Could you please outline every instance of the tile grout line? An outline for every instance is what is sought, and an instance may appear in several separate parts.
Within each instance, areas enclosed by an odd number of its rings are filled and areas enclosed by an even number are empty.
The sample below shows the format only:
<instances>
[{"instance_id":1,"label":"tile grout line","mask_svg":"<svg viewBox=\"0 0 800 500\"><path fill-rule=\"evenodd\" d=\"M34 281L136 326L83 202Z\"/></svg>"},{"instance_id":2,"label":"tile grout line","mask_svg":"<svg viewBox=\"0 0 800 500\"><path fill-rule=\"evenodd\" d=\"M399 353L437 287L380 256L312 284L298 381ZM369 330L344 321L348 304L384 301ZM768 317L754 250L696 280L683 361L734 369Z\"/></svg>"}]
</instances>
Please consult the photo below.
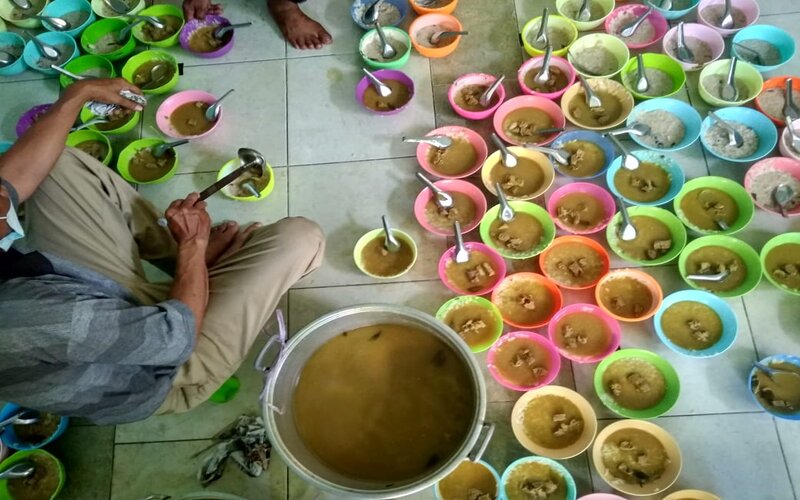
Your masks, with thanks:
<instances>
[{"instance_id":1,"label":"tile grout line","mask_svg":"<svg viewBox=\"0 0 800 500\"><path fill-rule=\"evenodd\" d=\"M749 316L746 304L743 297L740 297L739 300L741 301L743 309L746 319L748 327L750 330L751 343L753 344L754 352L756 357L756 361L760 360L760 355L756 344L755 337L752 326Z\"/></svg>"},{"instance_id":2,"label":"tile grout line","mask_svg":"<svg viewBox=\"0 0 800 500\"><path fill-rule=\"evenodd\" d=\"M787 474L794 498L797 500L797 491L793 483L791 472L787 458L785 453L783 444L781 438L780 433L777 426L777 419L772 416L772 420L779 446L786 470Z\"/></svg>"}]
</instances>

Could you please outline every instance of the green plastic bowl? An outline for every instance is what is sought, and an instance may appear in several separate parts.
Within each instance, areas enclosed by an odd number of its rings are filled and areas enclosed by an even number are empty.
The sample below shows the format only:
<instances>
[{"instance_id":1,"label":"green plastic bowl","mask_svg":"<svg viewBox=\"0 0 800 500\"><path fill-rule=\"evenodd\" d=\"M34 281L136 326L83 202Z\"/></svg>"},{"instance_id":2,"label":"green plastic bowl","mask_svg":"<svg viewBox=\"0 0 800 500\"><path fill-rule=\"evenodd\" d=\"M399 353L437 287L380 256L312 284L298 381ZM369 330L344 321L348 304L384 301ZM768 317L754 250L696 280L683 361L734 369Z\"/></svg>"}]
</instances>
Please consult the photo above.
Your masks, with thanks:
<instances>
[{"instance_id":1,"label":"green plastic bowl","mask_svg":"<svg viewBox=\"0 0 800 500\"><path fill-rule=\"evenodd\" d=\"M209 397L209 401L216 404L224 404L233 400L240 390L241 384L240 380L234 375L229 378Z\"/></svg>"},{"instance_id":2,"label":"green plastic bowl","mask_svg":"<svg viewBox=\"0 0 800 500\"><path fill-rule=\"evenodd\" d=\"M98 131L85 129L70 133L67 137L66 146L74 147L83 142L93 140L102 142L107 146L108 152L102 162L106 166L110 165L111 159L113 155L113 152L111 144L108 138L102 133Z\"/></svg>"},{"instance_id":3,"label":"green plastic bowl","mask_svg":"<svg viewBox=\"0 0 800 500\"><path fill-rule=\"evenodd\" d=\"M788 233L784 233L771 238L763 247L760 254L760 260L764 275L769 282L784 292L794 295L800 296L800 289L793 289L779 283L770 275L766 267L766 258L770 251L771 251L776 247L784 244L791 243L800 245L800 232L792 232Z\"/></svg>"},{"instance_id":4,"label":"green plastic bowl","mask_svg":"<svg viewBox=\"0 0 800 500\"><path fill-rule=\"evenodd\" d=\"M34 455L45 457L51 460L56 464L56 468L58 472L58 484L54 493L48 499L53 500L58 496L66 481L66 472L64 466L61 461L50 453L42 449L37 449L33 450L19 451L0 462L0 471L6 470L13 465L23 461ZM14 500L9 492L7 486L7 480L0 480L0 499L5 500Z\"/></svg>"},{"instance_id":5,"label":"green plastic bowl","mask_svg":"<svg viewBox=\"0 0 800 500\"><path fill-rule=\"evenodd\" d=\"M571 45L578 39L578 30L573 22L569 19L565 17L551 14L548 18L548 26L554 28L566 31L570 36L570 42L564 47L558 50L554 50L552 54L561 57L566 57ZM524 26L521 32L521 36L524 49L530 57L535 57L541 55L545 52L537 48L532 45L530 40L534 38L537 34L534 29L542 19L541 16L530 19Z\"/></svg>"},{"instance_id":6,"label":"green plastic bowl","mask_svg":"<svg viewBox=\"0 0 800 500\"><path fill-rule=\"evenodd\" d=\"M643 419L650 419L655 418L669 411L677 402L680 392L680 382L678 374L672 365L662 357L650 351L639 349L623 349L615 352L600 362L595 371L594 378L594 386L596 393L603 404L612 411L626 418ZM622 359L641 359L654 365L664 377L666 382L666 391L661 401L652 407L642 410L633 410L625 408L619 405L603 385L603 375L611 364Z\"/></svg>"},{"instance_id":7,"label":"green plastic bowl","mask_svg":"<svg viewBox=\"0 0 800 500\"><path fill-rule=\"evenodd\" d=\"M674 95L682 89L686 82L686 74L680 63L665 54L655 53L644 53L642 56L645 68L657 69L667 74L672 80L673 84L672 88L668 93L657 96L650 96L638 93L634 87L629 86L629 82L628 75L634 75L634 80L638 66L637 57L630 58L623 68L621 75L621 80L623 84L631 93L636 98L642 100L667 97Z\"/></svg>"},{"instance_id":8,"label":"green plastic bowl","mask_svg":"<svg viewBox=\"0 0 800 500\"><path fill-rule=\"evenodd\" d=\"M542 237L538 245L526 252L514 252L510 250L496 246L490 236L490 228L492 224L499 216L500 206L496 205L486 212L479 226L479 231L481 239L486 245L495 250L504 257L510 259L525 259L533 257L545 250L554 240L556 232L555 224L546 209L534 203L523 201L509 201L509 204L515 212L527 214L533 216L542 225L543 231Z\"/></svg>"},{"instance_id":9,"label":"green plastic bowl","mask_svg":"<svg viewBox=\"0 0 800 500\"><path fill-rule=\"evenodd\" d=\"M249 196L240 197L231 194L224 187L221 191L223 195L233 200L251 202L256 202L265 200L273 191L275 184L275 177L273 169L269 163L265 163L263 168L265 173L269 176L269 180L266 186L260 191L261 197ZM217 174L217 181L230 173L242 164L238 157L225 163L220 169ZM412 244L416 256L416 244Z\"/></svg>"},{"instance_id":10,"label":"green plastic bowl","mask_svg":"<svg viewBox=\"0 0 800 500\"><path fill-rule=\"evenodd\" d=\"M121 71L121 76L126 80L133 83L133 76L135 72L141 65L151 61L158 60L163 61L171 65L174 71L172 78L164 84L155 88L142 88L142 93L155 95L167 93L177 85L179 78L179 70L177 60L171 55L165 52L156 50L148 50L139 53L132 57L126 62Z\"/></svg>"},{"instance_id":11,"label":"green plastic bowl","mask_svg":"<svg viewBox=\"0 0 800 500\"><path fill-rule=\"evenodd\" d=\"M487 299L477 296L459 296L451 299L444 303L439 309L436 314L436 318L444 323L447 316L450 311L468 304L476 304L489 311L494 319L496 327L490 340L484 342L479 344L469 346L473 353L479 353L488 350L499 338L502 334L504 326L502 315L497 306Z\"/></svg>"},{"instance_id":12,"label":"green plastic bowl","mask_svg":"<svg viewBox=\"0 0 800 500\"><path fill-rule=\"evenodd\" d=\"M559 15L563 16L573 22L579 31L590 31L602 25L615 7L615 0L594 0L603 8L604 15L601 17L595 20L583 22L567 17L564 12L564 7L571 3L580 6L582 2L579 0L556 0L556 9Z\"/></svg>"},{"instance_id":13,"label":"green plastic bowl","mask_svg":"<svg viewBox=\"0 0 800 500\"><path fill-rule=\"evenodd\" d=\"M65 65L65 69L79 75L84 72L94 69L106 69L109 73L109 78L115 78L116 72L111 62L107 59L101 56L88 54L80 56L72 60ZM63 74L59 78L59 82L62 88L65 88L75 81Z\"/></svg>"},{"instance_id":14,"label":"green plastic bowl","mask_svg":"<svg viewBox=\"0 0 800 500\"><path fill-rule=\"evenodd\" d=\"M643 266L654 266L667 263L678 257L685 246L687 241L687 232L680 219L670 212L662 208L645 206L632 206L628 208L629 217L642 216L648 216L665 224L671 235L673 245L667 253L653 260L638 260L623 252L619 245L620 242L618 232L622 219L621 213L617 212L606 228L606 236L609 246L616 255L625 260Z\"/></svg>"},{"instance_id":15,"label":"green plastic bowl","mask_svg":"<svg viewBox=\"0 0 800 500\"><path fill-rule=\"evenodd\" d=\"M757 287L761 279L762 273L761 261L759 255L752 247L738 239L727 235L710 235L701 237L686 245L679 258L678 264L681 276L688 285L695 289L708 291L720 297L729 298L738 297L744 295ZM689 255L698 249L707 246L717 246L724 247L736 253L744 262L747 268L747 275L743 283L738 287L732 290L724 292L711 291L704 288L699 284L687 279L686 261Z\"/></svg>"},{"instance_id":16,"label":"green plastic bowl","mask_svg":"<svg viewBox=\"0 0 800 500\"><path fill-rule=\"evenodd\" d=\"M364 48L368 42L378 37L376 29L371 30L365 33L361 38L359 42L359 53L364 63L369 67L377 69L398 69L404 66L408 63L412 49L412 45L410 37L404 30L394 27L384 27L383 30L388 40L395 42L400 42L406 46L406 50L395 59L387 62L378 61L368 58L364 52Z\"/></svg>"},{"instance_id":17,"label":"green plastic bowl","mask_svg":"<svg viewBox=\"0 0 800 500\"><path fill-rule=\"evenodd\" d=\"M624 41L615 36L604 33L592 33L583 36L574 42L569 49L568 60L573 66L577 72L587 78L604 78L611 79L622 71L623 67L628 63L630 56L630 52ZM616 69L610 73L601 75L590 74L582 70L579 66L575 65L574 56L578 54L584 49L597 46L607 49L614 55L617 61Z\"/></svg>"},{"instance_id":18,"label":"green plastic bowl","mask_svg":"<svg viewBox=\"0 0 800 500\"><path fill-rule=\"evenodd\" d=\"M181 18L181 23L176 32L166 39L159 41L144 40L142 29L145 24L140 24L131 29L135 39L144 44L154 47L160 47L164 48L173 46L177 44L182 29L185 23L185 21L182 9L174 5L166 4L158 4L144 9L137 14L143 16L152 16L156 17L169 15Z\"/></svg>"},{"instance_id":19,"label":"green plastic bowl","mask_svg":"<svg viewBox=\"0 0 800 500\"><path fill-rule=\"evenodd\" d=\"M107 130L99 130L96 125L90 125L88 129L97 131L107 135L117 135L126 133L134 129L141 119L141 112L134 112L130 119L123 125L115 129ZM81 121L85 123L96 116L88 109L84 107L81 111L80 116Z\"/></svg>"},{"instance_id":20,"label":"green plastic bowl","mask_svg":"<svg viewBox=\"0 0 800 500\"><path fill-rule=\"evenodd\" d=\"M685 183L683 187L673 201L673 208L677 216L687 228L701 235L709 235L716 234L731 235L745 228L753 218L755 210L752 198L742 185L727 178L712 176L708 176L693 179ZM706 188L712 188L724 192L733 198L739 211L739 218L726 230L707 230L696 227L688 220L680 207L682 199L690 192Z\"/></svg>"},{"instance_id":21,"label":"green plastic bowl","mask_svg":"<svg viewBox=\"0 0 800 500\"><path fill-rule=\"evenodd\" d=\"M701 98L710 105L716 107L739 106L744 104L756 98L761 92L763 85L763 78L757 69L752 65L742 60L738 60L736 68L736 77L743 82L748 91L739 95L739 100L734 102L725 101L710 94L706 89L703 82L707 76L717 74L726 78L730 68L731 63L731 59L722 59L710 63L703 68L699 76L699 93Z\"/></svg>"},{"instance_id":22,"label":"green plastic bowl","mask_svg":"<svg viewBox=\"0 0 800 500\"><path fill-rule=\"evenodd\" d=\"M128 56L135 50L136 42L131 34L125 44L117 50L104 54L97 54L92 48L95 43L105 35L112 32L117 32L129 24L121 19L103 19L90 24L81 35L80 40L80 44L84 52L94 55L98 55L110 61L116 61L124 58Z\"/></svg>"},{"instance_id":23,"label":"green plastic bowl","mask_svg":"<svg viewBox=\"0 0 800 500\"><path fill-rule=\"evenodd\" d=\"M159 178L151 181L144 182L138 180L131 176L129 169L129 164L133 157L140 149L152 147L157 145L164 144L164 140L152 138L147 138L134 141L127 145L120 153L117 162L117 171L126 181L137 184L157 184L162 183L172 178L179 168L179 154L176 148L173 150L175 154L175 162L172 168L166 174Z\"/></svg>"}]
</instances>

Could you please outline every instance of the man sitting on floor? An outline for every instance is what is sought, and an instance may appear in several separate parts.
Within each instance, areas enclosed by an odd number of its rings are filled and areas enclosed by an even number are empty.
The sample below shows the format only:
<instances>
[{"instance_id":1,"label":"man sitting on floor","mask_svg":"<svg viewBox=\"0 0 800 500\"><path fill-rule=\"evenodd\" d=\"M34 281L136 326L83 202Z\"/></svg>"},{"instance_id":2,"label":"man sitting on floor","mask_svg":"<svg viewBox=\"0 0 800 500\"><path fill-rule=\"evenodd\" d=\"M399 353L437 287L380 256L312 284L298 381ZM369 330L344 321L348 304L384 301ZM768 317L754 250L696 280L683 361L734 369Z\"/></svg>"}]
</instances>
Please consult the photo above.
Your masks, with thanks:
<instances>
[{"instance_id":1,"label":"man sitting on floor","mask_svg":"<svg viewBox=\"0 0 800 500\"><path fill-rule=\"evenodd\" d=\"M63 147L68 133L85 102L93 100L139 110L138 104L119 96L123 89L140 95L140 90L121 79L78 81L67 88L61 97L0 160L0 399L58 415L84 417L101 424L141 420L153 414L184 411L203 403L236 371L285 292L301 278L320 266L325 240L319 226L303 218L287 218L266 227L255 223L242 230L230 222L211 228L206 206L197 193L173 202L166 212L168 229L158 225L159 212L110 168L79 150ZM173 261L175 271L173 284L152 284L145 279L141 260ZM24 201L25 221L18 215Z\"/></svg>"}]
</instances>

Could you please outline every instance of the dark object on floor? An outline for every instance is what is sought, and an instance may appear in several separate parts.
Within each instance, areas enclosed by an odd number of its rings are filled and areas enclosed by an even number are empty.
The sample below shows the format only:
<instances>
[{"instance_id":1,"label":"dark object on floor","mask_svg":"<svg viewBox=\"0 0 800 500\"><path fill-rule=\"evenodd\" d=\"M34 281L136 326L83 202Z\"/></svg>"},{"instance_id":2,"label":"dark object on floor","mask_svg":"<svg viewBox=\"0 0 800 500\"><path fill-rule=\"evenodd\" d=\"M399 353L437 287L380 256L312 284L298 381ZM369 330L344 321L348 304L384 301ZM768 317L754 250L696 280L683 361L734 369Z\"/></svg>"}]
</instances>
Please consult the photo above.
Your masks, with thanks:
<instances>
[{"instance_id":1,"label":"dark object on floor","mask_svg":"<svg viewBox=\"0 0 800 500\"><path fill-rule=\"evenodd\" d=\"M210 453L204 458L203 463L198 473L198 478L204 486L213 482L222 477L228 457L237 464L249 475L253 477L259 477L269 466L271 447L263 421L260 417L242 415L232 424L215 437L216 443L210 449Z\"/></svg>"}]
</instances>

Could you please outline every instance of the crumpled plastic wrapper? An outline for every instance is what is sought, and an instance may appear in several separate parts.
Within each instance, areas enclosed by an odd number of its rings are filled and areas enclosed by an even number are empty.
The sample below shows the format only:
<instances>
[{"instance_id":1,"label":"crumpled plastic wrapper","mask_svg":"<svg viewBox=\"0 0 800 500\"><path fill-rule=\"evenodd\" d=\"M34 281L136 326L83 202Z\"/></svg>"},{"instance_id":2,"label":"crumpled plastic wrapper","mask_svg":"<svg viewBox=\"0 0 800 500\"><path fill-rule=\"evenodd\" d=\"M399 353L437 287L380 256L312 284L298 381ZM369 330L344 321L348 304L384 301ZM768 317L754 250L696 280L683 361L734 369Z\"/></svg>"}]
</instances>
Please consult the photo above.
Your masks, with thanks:
<instances>
[{"instance_id":1,"label":"crumpled plastic wrapper","mask_svg":"<svg viewBox=\"0 0 800 500\"><path fill-rule=\"evenodd\" d=\"M96 101L89 101L84 106L92 112L96 117L106 117L112 114L112 112L120 108L120 105L104 103ZM146 106L148 100L144 97L127 90L123 90L119 92L121 96L142 106Z\"/></svg>"},{"instance_id":2,"label":"crumpled plastic wrapper","mask_svg":"<svg viewBox=\"0 0 800 500\"><path fill-rule=\"evenodd\" d=\"M204 459L198 474L198 479L205 486L222 477L228 458L238 465L243 471L252 477L259 477L269 466L271 447L264 423L261 417L242 415L230 426L215 438L219 442L212 447L210 452Z\"/></svg>"}]
</instances>

